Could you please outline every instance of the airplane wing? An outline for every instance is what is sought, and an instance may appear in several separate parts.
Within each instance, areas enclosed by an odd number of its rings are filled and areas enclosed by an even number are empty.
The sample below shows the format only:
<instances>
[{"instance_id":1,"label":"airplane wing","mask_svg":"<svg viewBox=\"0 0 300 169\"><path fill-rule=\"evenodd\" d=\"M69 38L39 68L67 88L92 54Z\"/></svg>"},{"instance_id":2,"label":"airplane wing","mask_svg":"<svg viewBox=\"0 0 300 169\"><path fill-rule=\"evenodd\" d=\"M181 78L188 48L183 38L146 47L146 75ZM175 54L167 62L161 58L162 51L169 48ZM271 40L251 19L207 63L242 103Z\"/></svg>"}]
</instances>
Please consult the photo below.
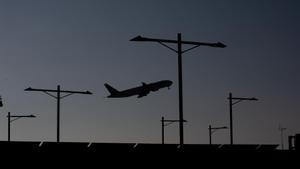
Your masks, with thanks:
<instances>
[{"instance_id":1,"label":"airplane wing","mask_svg":"<svg viewBox=\"0 0 300 169\"><path fill-rule=\"evenodd\" d=\"M152 89L150 90L154 92L159 90L159 88L150 88Z\"/></svg>"},{"instance_id":2,"label":"airplane wing","mask_svg":"<svg viewBox=\"0 0 300 169\"><path fill-rule=\"evenodd\" d=\"M146 96L150 93L150 89L149 91L147 84L144 82L142 82L142 88L139 94L138 93L138 98L140 98Z\"/></svg>"},{"instance_id":3,"label":"airplane wing","mask_svg":"<svg viewBox=\"0 0 300 169\"><path fill-rule=\"evenodd\" d=\"M139 94L138 97L139 98L146 96L150 93L149 89L148 91L144 91Z\"/></svg>"}]
</instances>

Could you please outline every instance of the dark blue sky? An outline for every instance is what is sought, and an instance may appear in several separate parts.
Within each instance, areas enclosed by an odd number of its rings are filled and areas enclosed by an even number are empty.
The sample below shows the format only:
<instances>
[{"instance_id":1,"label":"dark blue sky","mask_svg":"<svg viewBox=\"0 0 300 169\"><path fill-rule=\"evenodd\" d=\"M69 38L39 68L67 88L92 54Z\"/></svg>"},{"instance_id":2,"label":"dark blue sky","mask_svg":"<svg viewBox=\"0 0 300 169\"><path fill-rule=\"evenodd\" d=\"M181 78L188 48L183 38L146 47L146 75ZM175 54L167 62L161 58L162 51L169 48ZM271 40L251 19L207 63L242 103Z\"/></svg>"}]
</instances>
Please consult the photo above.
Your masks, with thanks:
<instances>
[{"instance_id":1,"label":"dark blue sky","mask_svg":"<svg viewBox=\"0 0 300 169\"><path fill-rule=\"evenodd\" d=\"M134 37L140 35L157 38L175 39L177 33L181 32L184 40L211 42L221 41L229 46L224 49L202 47L185 54L183 60L184 98L184 116L188 122L185 127L186 143L208 143L208 125L218 126L229 125L229 117L227 96L230 91L236 96L260 98L260 102L241 102L234 109L235 143L280 143L279 124L287 128L285 135L300 133L299 116L300 84L299 34L300 26L300 2L296 0L249 0L245 1L231 0L188 0L184 1L174 0L148 0L100 0L0 0L0 92L4 101L4 106L1 110L0 127L0 139L5 141L7 133L6 114L9 110L13 114L36 114L38 119L24 119L14 122L12 128L12 140L34 140L55 141L56 132L56 108L55 100L42 93L23 92L26 87L45 88L55 88L59 83L65 90L91 90L94 96L74 95L62 101L62 141L131 142L160 142L160 116L172 119L178 118L177 63L176 54L155 43L138 43L128 41ZM108 93L102 84L108 83L120 90L137 86L144 82L148 83L166 79L173 80L174 84L171 90L161 90L144 98L108 99L104 98ZM174 124L166 129L166 141L172 143L178 142L178 125ZM213 138L215 143L229 143L229 131L218 131Z\"/></svg>"}]
</instances>

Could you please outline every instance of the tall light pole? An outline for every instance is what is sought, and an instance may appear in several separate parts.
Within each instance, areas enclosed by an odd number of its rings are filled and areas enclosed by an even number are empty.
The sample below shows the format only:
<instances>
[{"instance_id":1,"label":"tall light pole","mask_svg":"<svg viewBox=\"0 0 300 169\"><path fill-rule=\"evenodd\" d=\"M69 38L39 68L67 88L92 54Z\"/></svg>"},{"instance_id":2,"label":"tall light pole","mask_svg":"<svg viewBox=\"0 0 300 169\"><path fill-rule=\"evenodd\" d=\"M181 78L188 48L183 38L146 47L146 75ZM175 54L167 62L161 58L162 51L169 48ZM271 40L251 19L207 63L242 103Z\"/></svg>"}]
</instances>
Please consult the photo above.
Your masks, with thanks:
<instances>
[{"instance_id":1,"label":"tall light pole","mask_svg":"<svg viewBox=\"0 0 300 169\"><path fill-rule=\"evenodd\" d=\"M43 92L48 95L56 99L57 101L57 142L60 142L60 100L71 95L76 94L86 94L90 95L93 94L89 91L74 91L62 90L60 89L60 85L58 85L56 90L50 89L35 89L30 87L24 90L27 91L36 91ZM56 93L56 96L52 94L52 93ZM66 94L63 96L61 96L61 94Z\"/></svg>"},{"instance_id":2,"label":"tall light pole","mask_svg":"<svg viewBox=\"0 0 300 169\"><path fill-rule=\"evenodd\" d=\"M8 111L8 117L7 115L8 121L8 142L12 141L11 140L10 138L11 134L11 124L12 122L17 120L21 118L34 118L37 116L31 115L11 115L10 111L9 113Z\"/></svg>"},{"instance_id":3,"label":"tall light pole","mask_svg":"<svg viewBox=\"0 0 300 169\"><path fill-rule=\"evenodd\" d=\"M210 146L212 143L212 134L218 130L223 129L228 129L228 127L227 126L219 127L211 127L211 126L210 124L208 130L209 128L209 142Z\"/></svg>"},{"instance_id":4,"label":"tall light pole","mask_svg":"<svg viewBox=\"0 0 300 169\"><path fill-rule=\"evenodd\" d=\"M164 127L173 124L171 123L179 122L179 120L166 120L163 116L161 120L162 134L162 144L166 143L165 142L164 136L165 134L164 135L165 131L164 133ZM183 120L183 122L188 122L185 120Z\"/></svg>"},{"instance_id":5,"label":"tall light pole","mask_svg":"<svg viewBox=\"0 0 300 169\"><path fill-rule=\"evenodd\" d=\"M183 113L183 95L182 74L182 54L196 48L201 46L205 46L221 48L225 48L227 46L222 43L218 42L219 43L207 43L199 42L187 41L183 41L181 37L181 33L176 34L178 35L176 40L164 39L157 39L138 36L130 40L130 41L143 42L156 42L178 54L178 81L179 101L179 133L180 145L182 146L184 143L184 128L183 124L184 120ZM191 45L193 46L185 50L181 49L183 44L187 45ZM168 44L175 44L177 45L177 49L175 49L167 45Z\"/></svg>"},{"instance_id":6,"label":"tall light pole","mask_svg":"<svg viewBox=\"0 0 300 169\"><path fill-rule=\"evenodd\" d=\"M229 98L228 96L229 103L230 119L230 143L232 146L233 142L233 124L232 109L233 105L234 105L242 101L258 101L258 99L253 97L252 98L242 97L232 97L232 93L229 93ZM234 101L236 102L233 102Z\"/></svg>"}]
</instances>

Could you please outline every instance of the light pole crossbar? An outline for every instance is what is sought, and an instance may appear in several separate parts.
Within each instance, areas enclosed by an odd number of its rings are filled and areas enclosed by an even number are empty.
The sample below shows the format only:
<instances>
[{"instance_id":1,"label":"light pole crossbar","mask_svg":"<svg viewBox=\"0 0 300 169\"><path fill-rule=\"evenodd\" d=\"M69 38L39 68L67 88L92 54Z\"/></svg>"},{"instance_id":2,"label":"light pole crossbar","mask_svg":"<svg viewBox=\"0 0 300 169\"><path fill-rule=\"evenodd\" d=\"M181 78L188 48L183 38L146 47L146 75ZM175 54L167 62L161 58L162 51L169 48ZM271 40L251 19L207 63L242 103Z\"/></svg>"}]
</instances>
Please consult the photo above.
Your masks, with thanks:
<instances>
[{"instance_id":1,"label":"light pole crossbar","mask_svg":"<svg viewBox=\"0 0 300 169\"><path fill-rule=\"evenodd\" d=\"M35 89L30 87L24 90L27 91L37 91L42 92L56 99L57 101L57 142L60 142L60 100L71 95L76 94L86 94L90 95L93 94L89 91L76 91L62 90L60 89L60 85L58 85L57 88L57 90L49 89ZM61 93L66 94L63 96L61 96ZM52 93L56 93L56 96L52 94Z\"/></svg>"},{"instance_id":2,"label":"light pole crossbar","mask_svg":"<svg viewBox=\"0 0 300 169\"><path fill-rule=\"evenodd\" d=\"M223 129L228 129L228 127L227 126L219 127L211 127L211 126L210 124L208 130L209 128L209 142L210 146L212 143L212 134L218 130Z\"/></svg>"}]
</instances>

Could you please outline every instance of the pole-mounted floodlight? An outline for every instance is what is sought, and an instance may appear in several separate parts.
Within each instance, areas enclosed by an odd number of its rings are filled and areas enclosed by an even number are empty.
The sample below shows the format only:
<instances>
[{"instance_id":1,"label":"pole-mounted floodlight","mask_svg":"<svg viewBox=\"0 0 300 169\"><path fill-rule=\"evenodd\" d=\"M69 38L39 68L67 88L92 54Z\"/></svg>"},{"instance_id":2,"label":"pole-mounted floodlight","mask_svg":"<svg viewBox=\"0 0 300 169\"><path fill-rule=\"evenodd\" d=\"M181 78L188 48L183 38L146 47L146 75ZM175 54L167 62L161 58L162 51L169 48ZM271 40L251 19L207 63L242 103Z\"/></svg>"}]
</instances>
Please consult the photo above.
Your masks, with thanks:
<instances>
[{"instance_id":1,"label":"pole-mounted floodlight","mask_svg":"<svg viewBox=\"0 0 300 169\"><path fill-rule=\"evenodd\" d=\"M177 34L177 40L161 39L150 38L146 37L138 36L130 40L130 41L141 42L156 42L178 54L178 79L179 99L179 131L180 145L181 147L184 143L184 129L183 124L184 120L183 115L183 106L182 77L182 54L198 47L202 46L215 47L220 48L224 48L227 46L220 42L214 43L192 42L194 41L182 41L181 37L181 33ZM193 46L185 50L182 49L182 45L191 45ZM177 44L177 49L175 49L167 45L168 44Z\"/></svg>"},{"instance_id":2,"label":"pole-mounted floodlight","mask_svg":"<svg viewBox=\"0 0 300 169\"><path fill-rule=\"evenodd\" d=\"M11 124L12 122L17 120L21 118L36 118L36 116L34 115L11 115L11 114L9 111L7 116L8 120L8 142L12 141L11 140Z\"/></svg>"},{"instance_id":3,"label":"pole-mounted floodlight","mask_svg":"<svg viewBox=\"0 0 300 169\"><path fill-rule=\"evenodd\" d=\"M177 40L161 39L150 38L139 36L138 36L134 38L129 41L144 42L154 42L169 43L173 43L177 44L178 42L178 38ZM181 44L195 45L200 46L206 46L215 47L224 48L227 46L220 42L214 43L207 43L199 42L185 41L181 41Z\"/></svg>"},{"instance_id":4,"label":"pole-mounted floodlight","mask_svg":"<svg viewBox=\"0 0 300 169\"><path fill-rule=\"evenodd\" d=\"M57 101L57 142L60 142L60 100L71 95L76 94L86 94L90 95L93 94L89 91L76 91L62 90L60 89L60 85L58 85L56 90L46 89L35 89L30 87L24 90L27 91L36 91L43 92L48 95L56 99ZM66 94L63 96L61 96L61 94ZM56 95L51 94L53 93L56 93Z\"/></svg>"},{"instance_id":5,"label":"pole-mounted floodlight","mask_svg":"<svg viewBox=\"0 0 300 169\"><path fill-rule=\"evenodd\" d=\"M211 126L210 124L208 130L209 128L209 143L211 146L212 142L212 134L218 130L224 129L228 129L228 127L227 126L219 127L211 127Z\"/></svg>"},{"instance_id":6,"label":"pole-mounted floodlight","mask_svg":"<svg viewBox=\"0 0 300 169\"><path fill-rule=\"evenodd\" d=\"M161 119L162 134L162 144L164 144L165 143L164 139L165 141L164 137L165 139L164 135L165 136L164 128L167 126L172 124L176 122L179 122L179 120L166 120L163 116ZM185 120L183 120L183 122L188 122Z\"/></svg>"},{"instance_id":7,"label":"pole-mounted floodlight","mask_svg":"<svg viewBox=\"0 0 300 169\"><path fill-rule=\"evenodd\" d=\"M258 99L253 97L252 98L242 97L232 97L232 93L229 93L229 97L228 98L229 102L230 120L230 143L232 146L233 142L233 124L232 109L233 105L234 105L242 101L258 101ZM234 101L236 102L233 102Z\"/></svg>"}]
</instances>

